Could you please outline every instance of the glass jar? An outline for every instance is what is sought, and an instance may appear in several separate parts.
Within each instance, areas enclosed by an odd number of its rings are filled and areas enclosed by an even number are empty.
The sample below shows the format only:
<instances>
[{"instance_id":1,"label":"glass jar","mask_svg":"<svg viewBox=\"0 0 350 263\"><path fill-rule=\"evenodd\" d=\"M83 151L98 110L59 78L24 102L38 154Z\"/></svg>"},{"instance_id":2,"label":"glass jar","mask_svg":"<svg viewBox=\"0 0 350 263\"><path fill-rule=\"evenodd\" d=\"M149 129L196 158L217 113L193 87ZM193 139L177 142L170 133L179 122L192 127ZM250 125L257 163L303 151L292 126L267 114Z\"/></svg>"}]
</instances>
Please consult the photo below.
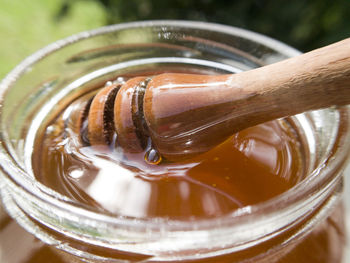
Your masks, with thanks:
<instances>
[{"instance_id":1,"label":"glass jar","mask_svg":"<svg viewBox=\"0 0 350 263\"><path fill-rule=\"evenodd\" d=\"M159 218L137 218L106 214L98 212L52 190L36 181L31 166L31 157L35 135L49 119L48 113L60 112L75 96L108 80L117 73L153 72L161 68L177 69L189 66L201 72L212 70L218 73L239 72L282 60L300 54L295 49L264 36L241 29L208 23L176 21L150 21L114 25L78 34L50 45L29 57L16 67L0 84L1 110L0 114L1 194L4 207L15 223L2 214L0 239L8 238L6 242L0 242L3 263L34 262L84 262L290 262L319 262L342 263L345 242L344 209L342 204L343 182L342 175L350 149L350 112L348 107L336 108L309 112L291 117L289 121L301 138L306 178L286 192L268 201L236 210L229 214L209 219L202 219L192 222ZM10 240L21 249L17 253L8 253ZM31 245L21 247L18 239L24 239ZM32 234L27 234L12 224L18 224ZM34 237L40 240L34 243Z\"/></svg>"}]
</instances>

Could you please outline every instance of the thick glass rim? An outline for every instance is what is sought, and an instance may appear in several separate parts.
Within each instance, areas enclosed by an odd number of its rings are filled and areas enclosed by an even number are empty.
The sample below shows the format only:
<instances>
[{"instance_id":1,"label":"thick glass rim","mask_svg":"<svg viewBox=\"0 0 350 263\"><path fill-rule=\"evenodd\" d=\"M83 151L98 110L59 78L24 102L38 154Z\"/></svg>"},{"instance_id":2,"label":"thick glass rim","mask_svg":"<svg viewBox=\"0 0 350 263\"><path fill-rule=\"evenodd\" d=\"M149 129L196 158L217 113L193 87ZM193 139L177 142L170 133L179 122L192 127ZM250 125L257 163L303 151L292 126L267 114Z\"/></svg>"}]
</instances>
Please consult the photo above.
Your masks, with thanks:
<instances>
[{"instance_id":1,"label":"thick glass rim","mask_svg":"<svg viewBox=\"0 0 350 263\"><path fill-rule=\"evenodd\" d=\"M113 227L123 226L141 231L151 227L155 232L190 231L207 230L219 228L230 228L240 229L244 225L251 227L251 223L260 216L258 221L262 224L268 222L277 215L275 209L279 209L279 219L291 214L291 206L295 211L308 209L308 205L325 192L319 186L326 187L339 178L335 177L333 171L338 171L343 167L350 149L350 111L348 107L339 108L340 115L338 134L332 149L327 157L307 178L288 191L274 198L263 203L238 209L230 214L208 219L197 219L195 225L193 222L174 219L158 218L136 218L104 214L80 207L69 199L57 193L44 191L41 185L34 180L30 180L26 172L15 163L6 144L7 136L0 127L0 165L6 181L14 185L19 192L23 191L28 195L46 204L55 209L97 222L103 222L103 226ZM80 33L56 42L45 47L27 58L11 71L0 84L0 122L1 120L1 105L7 90L29 68L33 65L56 51L76 42L99 35L130 28L160 26L173 26L191 29L202 29L236 35L252 40L272 48L288 56L294 56L301 53L297 50L271 38L253 32L238 28L205 22L166 20L135 22L107 26L97 29ZM309 204L302 202L307 194Z\"/></svg>"}]
</instances>

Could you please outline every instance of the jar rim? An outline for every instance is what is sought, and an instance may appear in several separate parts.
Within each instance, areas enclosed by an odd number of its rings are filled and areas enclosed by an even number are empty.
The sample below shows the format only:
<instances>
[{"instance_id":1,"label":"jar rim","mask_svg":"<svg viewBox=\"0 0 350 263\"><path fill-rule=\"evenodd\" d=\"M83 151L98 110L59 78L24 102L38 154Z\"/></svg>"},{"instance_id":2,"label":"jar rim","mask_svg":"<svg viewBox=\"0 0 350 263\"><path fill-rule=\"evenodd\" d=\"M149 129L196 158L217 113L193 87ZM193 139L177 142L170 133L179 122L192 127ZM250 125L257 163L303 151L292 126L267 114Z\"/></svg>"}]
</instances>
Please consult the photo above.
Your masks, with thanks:
<instances>
[{"instance_id":1,"label":"jar rim","mask_svg":"<svg viewBox=\"0 0 350 263\"><path fill-rule=\"evenodd\" d=\"M291 212L287 209L293 206L294 210L307 208L305 202L305 196L308 196L308 202L314 202L313 194L316 199L320 192L320 186L325 187L329 186L333 181L338 179L333 172L343 168L350 150L350 108L344 107L337 110L340 117L339 121L338 134L330 153L325 160L317 166L307 178L286 192L265 202L237 209L229 214L218 217L201 219L196 219L196 223L177 219L157 218L141 218L120 216L104 214L80 207L69 199L53 191L49 192L34 180L30 180L27 172L16 164L15 160L11 157L11 153L6 144L7 135L2 128L0 132L0 166L6 181L14 185L19 192L24 191L26 195L33 197L51 207L66 213L72 213L76 216L89 219L91 221L103 223L102 225L118 227L122 226L139 230L151 229L155 232L162 233L166 232L189 231L193 232L220 228L225 229L229 228L240 229L245 225L251 227L252 219L256 220L257 215L261 217L259 223L264 225L276 216L276 209L280 209L279 217L288 216ZM38 51L24 60L5 77L0 84L0 108L6 92L28 68L58 50L84 39L125 29L142 27L165 26L173 26L191 29L202 29L241 36L272 48L288 56L295 56L301 53L297 50L269 37L240 28L205 22L167 20L133 22L107 26L101 28L83 32L53 43ZM0 121L2 114L0 109ZM285 215L281 212L285 211Z\"/></svg>"}]
</instances>

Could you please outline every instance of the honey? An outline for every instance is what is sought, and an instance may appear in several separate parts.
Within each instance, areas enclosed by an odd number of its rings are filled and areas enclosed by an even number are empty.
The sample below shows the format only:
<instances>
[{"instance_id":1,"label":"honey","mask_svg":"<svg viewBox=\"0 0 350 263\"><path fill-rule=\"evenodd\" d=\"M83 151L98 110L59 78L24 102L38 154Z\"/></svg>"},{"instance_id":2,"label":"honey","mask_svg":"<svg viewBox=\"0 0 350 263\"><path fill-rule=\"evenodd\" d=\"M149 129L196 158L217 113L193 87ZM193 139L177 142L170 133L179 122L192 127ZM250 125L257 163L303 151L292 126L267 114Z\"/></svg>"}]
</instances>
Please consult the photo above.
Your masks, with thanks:
<instances>
[{"instance_id":1,"label":"honey","mask_svg":"<svg viewBox=\"0 0 350 263\"><path fill-rule=\"evenodd\" d=\"M115 143L109 146L90 145L81 138L80 129L74 129L70 124L73 109L69 107L53 120L42 134L38 136L33 153L33 162L34 174L39 181L62 194L100 210L125 216L179 218L189 220L196 218L214 217L233 212L235 209L264 202L288 190L303 178L302 150L296 133L288 125L286 120L275 121L256 126L235 134L223 143L206 153L187 160L174 162L162 161L160 154L150 145L141 153L124 153L122 148ZM84 96L85 100L77 100L84 108L86 100L90 100L89 96ZM118 141L117 134L113 141ZM73 102L75 108L78 102Z\"/></svg>"}]
</instances>

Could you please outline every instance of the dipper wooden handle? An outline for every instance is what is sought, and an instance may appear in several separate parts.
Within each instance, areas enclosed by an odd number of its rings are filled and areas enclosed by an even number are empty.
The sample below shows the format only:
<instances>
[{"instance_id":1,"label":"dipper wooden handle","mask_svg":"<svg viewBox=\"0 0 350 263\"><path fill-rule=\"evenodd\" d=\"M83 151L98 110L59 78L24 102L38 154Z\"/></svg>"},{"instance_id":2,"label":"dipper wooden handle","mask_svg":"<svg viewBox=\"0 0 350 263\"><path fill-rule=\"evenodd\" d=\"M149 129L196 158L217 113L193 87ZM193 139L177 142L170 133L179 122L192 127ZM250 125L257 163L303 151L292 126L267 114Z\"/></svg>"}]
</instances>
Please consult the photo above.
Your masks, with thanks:
<instances>
[{"instance_id":1,"label":"dipper wooden handle","mask_svg":"<svg viewBox=\"0 0 350 263\"><path fill-rule=\"evenodd\" d=\"M329 107L333 105L342 105L350 103L350 38L332 45L277 63L245 72L231 75L210 76L175 74L166 74L155 76L148 84L144 99L144 115L151 137L159 152L164 156L171 159L182 158L186 155L198 154L207 151L224 140L235 132L260 123L274 119L297 114L305 111Z\"/></svg>"},{"instance_id":2,"label":"dipper wooden handle","mask_svg":"<svg viewBox=\"0 0 350 263\"><path fill-rule=\"evenodd\" d=\"M141 133L150 137L155 147L163 157L172 160L180 159L207 151L221 142L234 133L245 128L267 121L300 113L305 111L329 107L333 105L344 105L350 103L350 38L342 41L287 60L238 74L220 75L165 74L155 76L145 82L145 77L138 79L143 81L141 86L134 78L124 84L116 97L114 108L114 117L116 130L125 150L137 151L142 148L135 138ZM140 102L139 90L144 97ZM129 115L120 113L128 111Z\"/></svg>"}]
</instances>

